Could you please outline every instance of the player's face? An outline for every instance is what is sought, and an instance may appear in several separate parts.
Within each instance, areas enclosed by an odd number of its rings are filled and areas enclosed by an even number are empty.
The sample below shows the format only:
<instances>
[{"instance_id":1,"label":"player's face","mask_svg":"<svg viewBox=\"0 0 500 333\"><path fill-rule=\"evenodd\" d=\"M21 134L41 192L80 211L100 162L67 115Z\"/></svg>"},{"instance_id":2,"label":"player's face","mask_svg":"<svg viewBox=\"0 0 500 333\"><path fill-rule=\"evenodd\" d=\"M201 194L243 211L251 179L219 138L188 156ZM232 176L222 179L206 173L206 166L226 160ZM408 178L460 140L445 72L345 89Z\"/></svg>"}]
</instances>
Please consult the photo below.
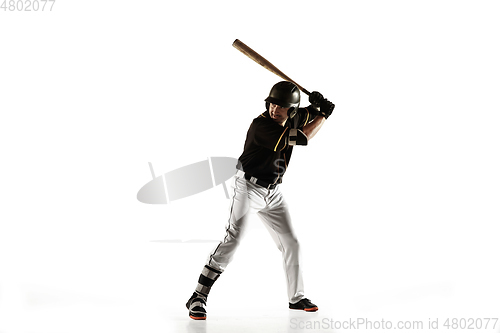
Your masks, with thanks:
<instances>
[{"instance_id":1,"label":"player's face","mask_svg":"<svg viewBox=\"0 0 500 333\"><path fill-rule=\"evenodd\" d=\"M287 120L288 116L287 112L289 108L285 108L272 103L270 103L269 110L270 115L273 120L281 124L282 124Z\"/></svg>"}]
</instances>

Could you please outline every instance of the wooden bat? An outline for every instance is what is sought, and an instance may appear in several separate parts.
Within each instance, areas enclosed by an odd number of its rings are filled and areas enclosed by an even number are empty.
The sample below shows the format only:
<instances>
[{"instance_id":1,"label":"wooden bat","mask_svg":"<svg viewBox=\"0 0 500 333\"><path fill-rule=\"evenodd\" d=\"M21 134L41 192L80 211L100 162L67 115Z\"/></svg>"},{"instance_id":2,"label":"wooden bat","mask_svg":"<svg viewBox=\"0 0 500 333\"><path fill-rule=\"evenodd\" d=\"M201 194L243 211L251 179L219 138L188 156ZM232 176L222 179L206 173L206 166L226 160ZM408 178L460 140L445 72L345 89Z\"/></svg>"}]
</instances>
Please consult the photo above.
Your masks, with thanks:
<instances>
[{"instance_id":1,"label":"wooden bat","mask_svg":"<svg viewBox=\"0 0 500 333\"><path fill-rule=\"evenodd\" d=\"M285 80L293 83L303 92L307 95L310 95L310 92L301 86L282 72L280 70L267 60L238 39L236 39L232 45L237 49L250 58L268 70Z\"/></svg>"}]
</instances>

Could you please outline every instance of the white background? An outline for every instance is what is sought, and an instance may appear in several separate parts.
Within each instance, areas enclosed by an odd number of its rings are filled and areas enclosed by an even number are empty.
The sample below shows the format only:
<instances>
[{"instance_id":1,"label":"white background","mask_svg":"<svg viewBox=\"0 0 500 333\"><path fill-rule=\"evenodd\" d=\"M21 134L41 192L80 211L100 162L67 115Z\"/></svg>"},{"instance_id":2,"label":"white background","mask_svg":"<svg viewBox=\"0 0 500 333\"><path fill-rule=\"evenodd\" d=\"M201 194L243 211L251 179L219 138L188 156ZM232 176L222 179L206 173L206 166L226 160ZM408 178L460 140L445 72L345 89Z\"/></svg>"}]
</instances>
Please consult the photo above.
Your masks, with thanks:
<instances>
[{"instance_id":1,"label":"white background","mask_svg":"<svg viewBox=\"0 0 500 333\"><path fill-rule=\"evenodd\" d=\"M47 332L174 331L217 332L224 330L297 331L290 328L280 254L257 219L230 266L213 289L209 302L209 320L203 324L190 322L184 304L192 292L208 252L216 243L176 243L171 240L222 239L228 206L222 186L168 205L147 205L136 201L137 191L152 178L147 162L152 162L157 175L214 156L239 157L250 121L264 110L264 100L273 84L281 80L230 46L237 37L310 91L318 90L337 105L334 113L308 147L296 148L282 188L289 204L303 252L306 293L321 309L309 318L416 320L456 318L499 317L499 198L500 89L499 8L498 1L153 1L57 1L50 12L0 12L1 209L0 232L0 332Z\"/></svg>"}]
</instances>

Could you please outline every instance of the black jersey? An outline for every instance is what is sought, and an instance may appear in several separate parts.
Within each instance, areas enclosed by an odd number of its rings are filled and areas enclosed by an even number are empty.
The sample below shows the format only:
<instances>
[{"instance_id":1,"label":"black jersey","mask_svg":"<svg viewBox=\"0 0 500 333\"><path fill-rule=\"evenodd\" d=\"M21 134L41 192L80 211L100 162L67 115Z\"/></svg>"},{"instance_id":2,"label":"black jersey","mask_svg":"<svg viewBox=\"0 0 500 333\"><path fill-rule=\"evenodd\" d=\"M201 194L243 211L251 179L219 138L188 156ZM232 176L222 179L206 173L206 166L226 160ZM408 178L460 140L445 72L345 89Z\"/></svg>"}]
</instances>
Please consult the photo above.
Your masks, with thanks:
<instances>
[{"instance_id":1,"label":"black jersey","mask_svg":"<svg viewBox=\"0 0 500 333\"><path fill-rule=\"evenodd\" d=\"M307 108L299 108L295 117L287 120L283 127L272 119L268 111L263 113L254 119L248 130L243 152L239 159L239 163L238 168L242 170L247 174L267 183L273 184L278 184L282 182L282 178L288 166L294 148L288 144L289 129L293 128L302 129L304 125L313 120L314 117Z\"/></svg>"}]
</instances>

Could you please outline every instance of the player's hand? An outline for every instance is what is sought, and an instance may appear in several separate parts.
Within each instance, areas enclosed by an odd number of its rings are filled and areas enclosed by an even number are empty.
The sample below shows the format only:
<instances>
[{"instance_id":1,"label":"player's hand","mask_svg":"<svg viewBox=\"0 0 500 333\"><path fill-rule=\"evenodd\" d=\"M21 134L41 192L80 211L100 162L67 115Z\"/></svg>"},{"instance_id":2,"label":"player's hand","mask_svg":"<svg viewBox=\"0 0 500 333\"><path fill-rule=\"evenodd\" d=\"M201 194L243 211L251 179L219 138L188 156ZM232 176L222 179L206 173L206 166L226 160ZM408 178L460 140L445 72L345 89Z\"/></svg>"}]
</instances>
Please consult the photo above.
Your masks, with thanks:
<instances>
[{"instance_id":1,"label":"player's hand","mask_svg":"<svg viewBox=\"0 0 500 333\"><path fill-rule=\"evenodd\" d=\"M320 115L324 116L326 120L331 115L335 107L335 105L331 102L326 99L323 99L323 101L321 101L320 108Z\"/></svg>"},{"instance_id":2,"label":"player's hand","mask_svg":"<svg viewBox=\"0 0 500 333\"><path fill-rule=\"evenodd\" d=\"M320 93L316 91L313 91L309 96L309 102L313 105L317 107L319 107L324 99L323 95Z\"/></svg>"}]
</instances>

